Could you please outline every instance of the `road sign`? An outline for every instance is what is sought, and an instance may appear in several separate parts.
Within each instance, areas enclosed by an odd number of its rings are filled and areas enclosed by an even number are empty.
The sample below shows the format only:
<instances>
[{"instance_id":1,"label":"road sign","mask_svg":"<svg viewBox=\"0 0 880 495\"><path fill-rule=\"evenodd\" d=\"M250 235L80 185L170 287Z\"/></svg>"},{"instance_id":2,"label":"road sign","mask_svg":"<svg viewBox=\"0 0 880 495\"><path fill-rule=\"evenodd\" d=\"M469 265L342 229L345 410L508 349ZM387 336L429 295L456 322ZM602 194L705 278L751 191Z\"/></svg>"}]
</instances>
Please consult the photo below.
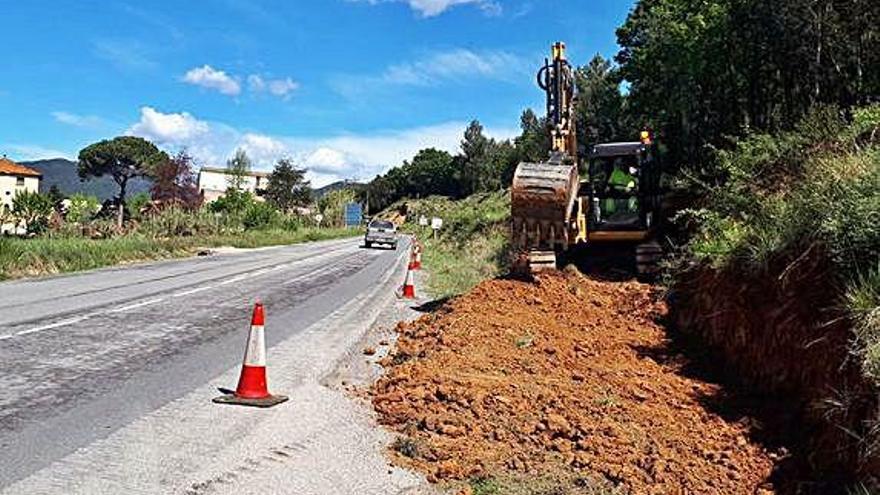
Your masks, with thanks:
<instances>
[{"instance_id":1,"label":"road sign","mask_svg":"<svg viewBox=\"0 0 880 495\"><path fill-rule=\"evenodd\" d=\"M345 208L345 223L346 227L356 227L361 225L363 221L363 209L361 204L357 203L348 203Z\"/></svg>"},{"instance_id":2,"label":"road sign","mask_svg":"<svg viewBox=\"0 0 880 495\"><path fill-rule=\"evenodd\" d=\"M318 214L314 216L316 223L320 226L324 218L324 217L322 214Z\"/></svg>"},{"instance_id":3,"label":"road sign","mask_svg":"<svg viewBox=\"0 0 880 495\"><path fill-rule=\"evenodd\" d=\"M419 217L419 225L422 226L428 226L428 218L425 216L423 215Z\"/></svg>"},{"instance_id":4,"label":"road sign","mask_svg":"<svg viewBox=\"0 0 880 495\"><path fill-rule=\"evenodd\" d=\"M443 222L442 218L434 217L431 222L431 226L433 230L433 236L435 240L438 238L438 233L442 227L443 226Z\"/></svg>"}]
</instances>

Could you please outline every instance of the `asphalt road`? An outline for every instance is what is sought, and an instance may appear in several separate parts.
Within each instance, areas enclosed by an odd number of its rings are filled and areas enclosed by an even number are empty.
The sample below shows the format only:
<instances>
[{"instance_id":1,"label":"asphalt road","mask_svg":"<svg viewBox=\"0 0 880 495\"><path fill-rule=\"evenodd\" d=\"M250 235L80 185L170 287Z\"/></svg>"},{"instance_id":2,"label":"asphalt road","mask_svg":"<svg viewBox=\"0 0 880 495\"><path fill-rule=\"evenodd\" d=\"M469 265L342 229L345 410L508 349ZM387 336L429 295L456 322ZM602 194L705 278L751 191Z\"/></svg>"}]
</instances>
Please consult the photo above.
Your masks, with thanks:
<instances>
[{"instance_id":1,"label":"asphalt road","mask_svg":"<svg viewBox=\"0 0 880 495\"><path fill-rule=\"evenodd\" d=\"M248 492L231 481L213 480L224 473L222 465L245 462L242 456L252 448L233 447L230 438L260 444L259 438L273 439L290 426L281 419L290 413L309 419L304 403L314 406L312 430L289 431L290 438L311 438L329 427L320 423L330 417L324 407L343 409L341 397L319 389L319 376L330 371L330 365L347 353L382 308L393 302L392 291L400 282L407 246L402 244L398 252L362 249L358 238L100 270L82 274L0 284L0 448L0 489L7 493L180 493L222 493L218 486L240 493ZM280 412L254 412L209 403L217 386L234 388L254 301L265 303L270 383L301 399ZM296 442L275 446L276 458L283 460L306 447ZM396 478L399 487L413 482L404 473ZM384 472L383 459L368 460ZM322 492L304 485L297 493ZM166 463L176 456L183 456L172 468ZM346 442L336 434L326 442ZM353 424L348 418L339 417L340 424ZM220 424L231 417L228 431Z\"/></svg>"}]
</instances>

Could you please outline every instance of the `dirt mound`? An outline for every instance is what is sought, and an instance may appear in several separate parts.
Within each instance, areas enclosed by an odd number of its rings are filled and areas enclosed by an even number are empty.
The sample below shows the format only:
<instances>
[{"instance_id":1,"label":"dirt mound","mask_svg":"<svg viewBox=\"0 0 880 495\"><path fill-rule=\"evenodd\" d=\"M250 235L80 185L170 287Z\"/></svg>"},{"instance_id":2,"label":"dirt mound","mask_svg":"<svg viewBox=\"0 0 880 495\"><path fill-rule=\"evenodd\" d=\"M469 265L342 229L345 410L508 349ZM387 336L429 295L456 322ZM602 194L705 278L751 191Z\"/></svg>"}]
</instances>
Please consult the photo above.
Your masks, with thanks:
<instances>
[{"instance_id":1,"label":"dirt mound","mask_svg":"<svg viewBox=\"0 0 880 495\"><path fill-rule=\"evenodd\" d=\"M592 281L576 273L543 273L535 284L497 280L484 283L438 312L410 324L399 324L400 339L395 352L384 361L388 372L374 387L373 403L383 423L406 435L394 447L401 461L426 472L431 480L461 479L496 473L542 473L564 464L587 475L599 475L636 493L773 493L767 481L774 464L773 455L748 440L749 421L729 422L705 407L706 401L720 392L718 386L683 376L679 364L653 357L668 344L664 329L654 321L665 309L648 286L632 282L618 283Z\"/></svg>"}]
</instances>

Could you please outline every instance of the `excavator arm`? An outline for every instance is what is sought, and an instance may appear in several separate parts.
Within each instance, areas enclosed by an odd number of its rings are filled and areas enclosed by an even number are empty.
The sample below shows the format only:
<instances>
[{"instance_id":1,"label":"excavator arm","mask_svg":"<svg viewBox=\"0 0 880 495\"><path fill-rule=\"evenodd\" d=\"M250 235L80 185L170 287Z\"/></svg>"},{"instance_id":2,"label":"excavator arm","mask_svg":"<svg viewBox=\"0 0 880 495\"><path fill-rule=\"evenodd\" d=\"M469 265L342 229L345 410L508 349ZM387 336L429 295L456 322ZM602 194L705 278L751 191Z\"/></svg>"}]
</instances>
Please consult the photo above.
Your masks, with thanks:
<instances>
[{"instance_id":1,"label":"excavator arm","mask_svg":"<svg viewBox=\"0 0 880 495\"><path fill-rule=\"evenodd\" d=\"M538 73L538 85L545 91L547 98L547 123L551 141L551 151L547 161L539 163L520 163L515 173L511 190L512 246L528 259L529 270L534 271L555 267L557 250L565 250L578 230L573 217L579 188L578 161L578 150L575 113L576 101L576 88L573 68L566 58L564 43L555 43L552 49L552 57Z\"/></svg>"}]
</instances>

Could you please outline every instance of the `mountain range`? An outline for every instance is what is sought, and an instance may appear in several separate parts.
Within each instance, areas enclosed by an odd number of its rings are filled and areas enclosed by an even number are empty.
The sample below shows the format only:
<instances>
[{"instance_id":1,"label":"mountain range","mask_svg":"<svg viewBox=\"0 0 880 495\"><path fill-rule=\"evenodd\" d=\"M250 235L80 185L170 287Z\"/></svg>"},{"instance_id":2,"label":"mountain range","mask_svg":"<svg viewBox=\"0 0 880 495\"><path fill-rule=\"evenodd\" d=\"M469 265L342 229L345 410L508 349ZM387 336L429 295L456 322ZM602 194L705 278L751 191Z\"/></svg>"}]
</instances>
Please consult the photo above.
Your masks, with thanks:
<instances>
[{"instance_id":1,"label":"mountain range","mask_svg":"<svg viewBox=\"0 0 880 495\"><path fill-rule=\"evenodd\" d=\"M118 193L118 185L109 177L95 178L83 181L79 178L77 165L75 161L59 158L24 162L20 162L21 165L34 169L43 174L43 178L40 183L40 193L46 193L54 184L66 196L78 193L97 196L101 201L115 197ZM363 184L350 181L338 181L314 190L314 198L321 198L330 192L345 189L362 187ZM127 191L127 197L143 192L149 192L152 183L147 179L135 179L128 184Z\"/></svg>"},{"instance_id":2,"label":"mountain range","mask_svg":"<svg viewBox=\"0 0 880 495\"><path fill-rule=\"evenodd\" d=\"M83 181L78 177L77 162L59 158L26 162L20 162L21 165L34 169L43 174L43 178L40 182L40 193L46 193L54 184L66 196L79 193L96 196L102 201L115 197L118 193L118 185L109 177L95 178ZM146 179L136 179L129 182L127 189L127 197L131 196L141 192L149 192L151 182Z\"/></svg>"}]
</instances>

